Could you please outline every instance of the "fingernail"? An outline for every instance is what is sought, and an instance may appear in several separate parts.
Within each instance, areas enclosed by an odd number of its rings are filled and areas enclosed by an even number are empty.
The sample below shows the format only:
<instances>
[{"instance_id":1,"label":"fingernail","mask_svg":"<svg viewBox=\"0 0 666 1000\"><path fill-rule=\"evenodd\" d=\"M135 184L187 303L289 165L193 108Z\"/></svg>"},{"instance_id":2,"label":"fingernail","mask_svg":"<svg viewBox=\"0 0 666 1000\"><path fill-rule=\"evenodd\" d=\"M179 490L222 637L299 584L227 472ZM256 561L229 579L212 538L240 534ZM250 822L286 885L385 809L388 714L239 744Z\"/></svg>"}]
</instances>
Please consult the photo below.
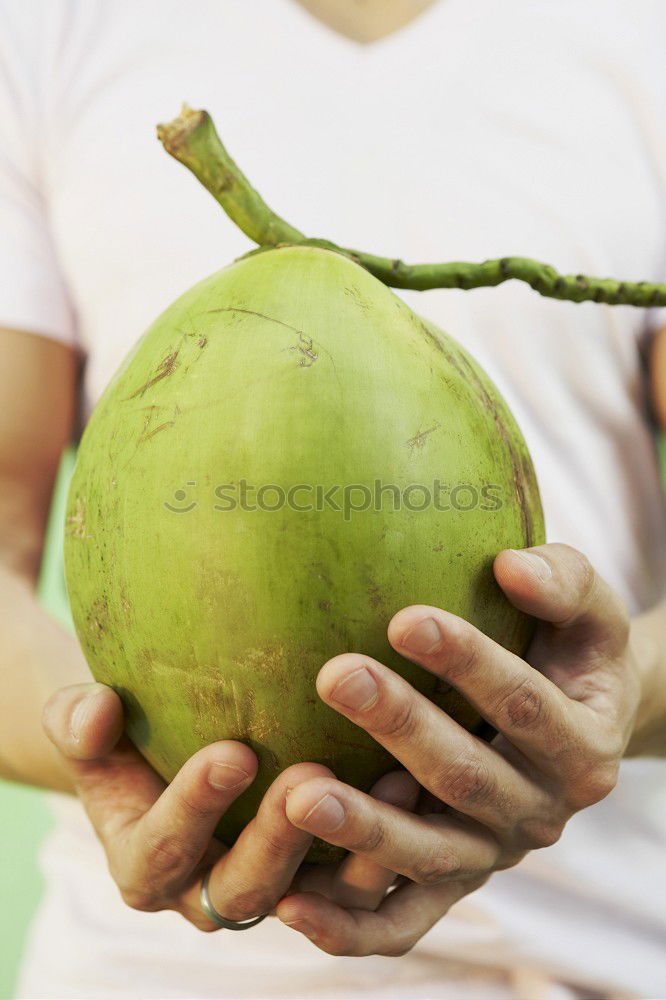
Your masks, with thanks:
<instances>
[{"instance_id":1,"label":"fingernail","mask_svg":"<svg viewBox=\"0 0 666 1000\"><path fill-rule=\"evenodd\" d=\"M104 693L105 687L100 685L97 689L93 691L78 702L73 711L70 718L70 733L71 737L76 743L80 742L84 730L93 714L99 706L101 697Z\"/></svg>"},{"instance_id":2,"label":"fingernail","mask_svg":"<svg viewBox=\"0 0 666 1000\"><path fill-rule=\"evenodd\" d=\"M210 766L208 774L208 780L210 785L216 789L231 789L246 781L249 776L244 770L233 765L221 762L213 762Z\"/></svg>"},{"instance_id":3,"label":"fingernail","mask_svg":"<svg viewBox=\"0 0 666 1000\"><path fill-rule=\"evenodd\" d=\"M425 655L431 654L437 650L441 643L441 634L438 626L433 618L426 618L419 622L405 633L402 638L401 645L413 652Z\"/></svg>"},{"instance_id":4,"label":"fingernail","mask_svg":"<svg viewBox=\"0 0 666 1000\"><path fill-rule=\"evenodd\" d=\"M297 920L293 922L284 921L285 924L303 934L310 939L314 939L316 935L314 928L305 920Z\"/></svg>"},{"instance_id":5,"label":"fingernail","mask_svg":"<svg viewBox=\"0 0 666 1000\"><path fill-rule=\"evenodd\" d=\"M552 570L550 564L542 557L535 553L522 550L512 550L511 551L521 559L528 567L540 580L546 581L552 577Z\"/></svg>"},{"instance_id":6,"label":"fingernail","mask_svg":"<svg viewBox=\"0 0 666 1000\"><path fill-rule=\"evenodd\" d=\"M372 675L367 668L363 667L350 674L336 685L331 693L331 699L344 707L355 710L362 710L368 708L376 701L378 694L378 686Z\"/></svg>"},{"instance_id":7,"label":"fingernail","mask_svg":"<svg viewBox=\"0 0 666 1000\"><path fill-rule=\"evenodd\" d=\"M337 829L345 819L345 811L341 803L331 794L326 794L303 818L302 823L315 827L319 833L330 833Z\"/></svg>"}]
</instances>

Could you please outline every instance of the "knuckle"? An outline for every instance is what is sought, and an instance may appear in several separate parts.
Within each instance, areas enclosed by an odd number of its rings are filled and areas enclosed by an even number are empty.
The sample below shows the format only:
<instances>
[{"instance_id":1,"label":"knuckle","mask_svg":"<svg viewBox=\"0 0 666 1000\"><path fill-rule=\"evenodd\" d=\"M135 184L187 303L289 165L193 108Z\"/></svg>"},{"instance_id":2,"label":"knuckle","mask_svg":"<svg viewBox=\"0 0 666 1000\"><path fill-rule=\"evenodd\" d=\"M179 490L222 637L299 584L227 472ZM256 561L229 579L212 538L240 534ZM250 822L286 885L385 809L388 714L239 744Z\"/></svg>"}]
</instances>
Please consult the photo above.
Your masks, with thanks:
<instances>
[{"instance_id":1,"label":"knuckle","mask_svg":"<svg viewBox=\"0 0 666 1000\"><path fill-rule=\"evenodd\" d=\"M397 958L402 957L409 953L415 946L417 942L416 940L407 940L409 941L397 942L389 946L382 950L381 954L387 957L393 957Z\"/></svg>"},{"instance_id":2,"label":"knuckle","mask_svg":"<svg viewBox=\"0 0 666 1000\"><path fill-rule=\"evenodd\" d=\"M616 760L608 763L591 767L581 775L569 791L568 800L575 812L599 802L611 793L618 781L619 766Z\"/></svg>"},{"instance_id":3,"label":"knuckle","mask_svg":"<svg viewBox=\"0 0 666 1000\"><path fill-rule=\"evenodd\" d=\"M501 699L498 708L498 712L512 727L520 729L529 729L543 722L544 706L543 699L537 687L530 678L524 678L509 692Z\"/></svg>"},{"instance_id":4,"label":"knuckle","mask_svg":"<svg viewBox=\"0 0 666 1000\"><path fill-rule=\"evenodd\" d=\"M132 909L144 912L156 912L164 908L157 900L154 895L147 892L147 891L135 888L120 888L120 894L122 899L125 904Z\"/></svg>"},{"instance_id":5,"label":"knuckle","mask_svg":"<svg viewBox=\"0 0 666 1000\"><path fill-rule=\"evenodd\" d=\"M417 863L415 871L410 876L411 880L420 885L436 885L459 874L462 869L460 858L451 849L440 849L426 856Z\"/></svg>"},{"instance_id":6,"label":"knuckle","mask_svg":"<svg viewBox=\"0 0 666 1000\"><path fill-rule=\"evenodd\" d=\"M277 829L273 830L268 824L262 823L260 830L263 851L274 863L279 864L290 861L294 855L303 850L302 835L300 833L298 842L293 842L286 836Z\"/></svg>"},{"instance_id":7,"label":"knuckle","mask_svg":"<svg viewBox=\"0 0 666 1000\"><path fill-rule=\"evenodd\" d=\"M618 731L611 734L605 741L605 748L604 759L606 762L606 767L610 770L611 776L616 784L619 770L620 762L623 759L626 747L626 740L623 733Z\"/></svg>"},{"instance_id":8,"label":"knuckle","mask_svg":"<svg viewBox=\"0 0 666 1000\"><path fill-rule=\"evenodd\" d=\"M515 867L525 856L532 848L524 844L521 848L514 846L512 848L504 850L493 867L493 872L500 871ZM469 892L474 891L470 887Z\"/></svg>"},{"instance_id":9,"label":"knuckle","mask_svg":"<svg viewBox=\"0 0 666 1000\"><path fill-rule=\"evenodd\" d=\"M558 842L562 834L563 825L551 820L529 820L520 824L520 837L521 845L528 849L539 849L552 846Z\"/></svg>"},{"instance_id":10,"label":"knuckle","mask_svg":"<svg viewBox=\"0 0 666 1000\"><path fill-rule=\"evenodd\" d=\"M168 908L181 915L185 921L191 924L199 931L203 933L213 933L221 929L216 924L207 917L199 906L187 902L179 901L173 904Z\"/></svg>"},{"instance_id":11,"label":"knuckle","mask_svg":"<svg viewBox=\"0 0 666 1000\"><path fill-rule=\"evenodd\" d=\"M178 873L188 864L198 858L198 854L193 851L192 846L187 839L183 840L169 833L157 833L149 835L145 843L145 851L148 861L151 875L157 874L167 878Z\"/></svg>"},{"instance_id":12,"label":"knuckle","mask_svg":"<svg viewBox=\"0 0 666 1000\"><path fill-rule=\"evenodd\" d=\"M403 699L400 699L389 706L373 720L371 731L384 738L405 741L410 740L416 733L419 723L419 715L414 698L409 695Z\"/></svg>"},{"instance_id":13,"label":"knuckle","mask_svg":"<svg viewBox=\"0 0 666 1000\"><path fill-rule=\"evenodd\" d=\"M353 957L357 958L366 957L374 953L356 941L350 940L346 941L331 941L323 948L327 953L335 957Z\"/></svg>"},{"instance_id":14,"label":"knuckle","mask_svg":"<svg viewBox=\"0 0 666 1000\"><path fill-rule=\"evenodd\" d=\"M454 807L463 809L470 806L482 804L492 797L494 786L488 765L480 758L475 756L470 756L457 759L439 774L435 775L432 784L432 790L436 796Z\"/></svg>"},{"instance_id":15,"label":"knuckle","mask_svg":"<svg viewBox=\"0 0 666 1000\"><path fill-rule=\"evenodd\" d=\"M355 840L351 850L366 854L375 855L382 852L386 842L387 838L386 830L381 822L376 822L363 831L361 835Z\"/></svg>"},{"instance_id":16,"label":"knuckle","mask_svg":"<svg viewBox=\"0 0 666 1000\"><path fill-rule=\"evenodd\" d=\"M345 956L354 957L361 957L364 953L360 950L358 942L352 941L346 941L342 938L338 937L329 936L317 942L319 946L329 954L336 957L341 957Z\"/></svg>"},{"instance_id":17,"label":"knuckle","mask_svg":"<svg viewBox=\"0 0 666 1000\"><path fill-rule=\"evenodd\" d=\"M264 887L251 887L236 892L221 905L214 903L216 909L229 920L240 921L262 915L272 910L276 900L269 895Z\"/></svg>"},{"instance_id":18,"label":"knuckle","mask_svg":"<svg viewBox=\"0 0 666 1000\"><path fill-rule=\"evenodd\" d=\"M476 631L474 627L462 621L457 624L451 656L446 665L446 677L454 683L458 680L464 678L470 674L475 672L479 665L481 657L481 651Z\"/></svg>"},{"instance_id":19,"label":"knuckle","mask_svg":"<svg viewBox=\"0 0 666 1000\"><path fill-rule=\"evenodd\" d=\"M210 800L207 802L200 788L193 788L186 792L182 792L178 797L178 803L177 807L182 813L188 823L200 823L202 819L207 819L211 813L211 805ZM213 789L207 789L209 797Z\"/></svg>"}]
</instances>

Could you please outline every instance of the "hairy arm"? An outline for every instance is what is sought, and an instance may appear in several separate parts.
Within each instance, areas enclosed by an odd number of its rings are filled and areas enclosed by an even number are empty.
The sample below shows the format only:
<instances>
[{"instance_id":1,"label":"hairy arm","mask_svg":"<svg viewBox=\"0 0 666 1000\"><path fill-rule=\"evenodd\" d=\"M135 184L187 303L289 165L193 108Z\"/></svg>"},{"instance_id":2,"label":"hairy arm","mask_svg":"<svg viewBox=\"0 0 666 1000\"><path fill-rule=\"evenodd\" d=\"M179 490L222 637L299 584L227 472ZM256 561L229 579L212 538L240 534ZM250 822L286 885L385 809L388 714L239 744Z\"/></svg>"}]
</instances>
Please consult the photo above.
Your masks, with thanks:
<instances>
[{"instance_id":1,"label":"hairy arm","mask_svg":"<svg viewBox=\"0 0 666 1000\"><path fill-rule=\"evenodd\" d=\"M73 784L60 755L42 728L42 708L52 693L63 686L93 680L76 640L56 624L40 606L35 592L53 483L63 449L70 440L74 418L78 364L77 354L65 345L28 333L4 329L0 330L0 396L4 404L0 412L0 603L3 624L0 635L0 777L44 788L74 793Z\"/></svg>"}]
</instances>

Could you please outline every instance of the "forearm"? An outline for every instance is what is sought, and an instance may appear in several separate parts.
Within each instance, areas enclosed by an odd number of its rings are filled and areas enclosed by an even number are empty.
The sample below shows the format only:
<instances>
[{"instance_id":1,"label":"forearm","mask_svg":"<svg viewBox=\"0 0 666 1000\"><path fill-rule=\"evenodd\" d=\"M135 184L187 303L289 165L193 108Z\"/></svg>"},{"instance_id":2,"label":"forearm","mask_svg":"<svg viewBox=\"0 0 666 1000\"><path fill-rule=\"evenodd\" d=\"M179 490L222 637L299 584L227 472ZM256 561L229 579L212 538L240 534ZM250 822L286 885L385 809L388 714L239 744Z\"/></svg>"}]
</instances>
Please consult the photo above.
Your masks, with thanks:
<instances>
[{"instance_id":1,"label":"forearm","mask_svg":"<svg viewBox=\"0 0 666 1000\"><path fill-rule=\"evenodd\" d=\"M41 721L43 706L51 694L60 687L93 680L77 641L52 620L40 605L28 579L0 564L0 605L3 625L0 637L0 778L48 789L73 793L74 789L63 765L59 753L43 731Z\"/></svg>"},{"instance_id":2,"label":"forearm","mask_svg":"<svg viewBox=\"0 0 666 1000\"><path fill-rule=\"evenodd\" d=\"M649 611L633 619L631 634L632 645L641 680L641 700L632 737L625 756L653 756L666 757L666 599Z\"/></svg>"}]
</instances>

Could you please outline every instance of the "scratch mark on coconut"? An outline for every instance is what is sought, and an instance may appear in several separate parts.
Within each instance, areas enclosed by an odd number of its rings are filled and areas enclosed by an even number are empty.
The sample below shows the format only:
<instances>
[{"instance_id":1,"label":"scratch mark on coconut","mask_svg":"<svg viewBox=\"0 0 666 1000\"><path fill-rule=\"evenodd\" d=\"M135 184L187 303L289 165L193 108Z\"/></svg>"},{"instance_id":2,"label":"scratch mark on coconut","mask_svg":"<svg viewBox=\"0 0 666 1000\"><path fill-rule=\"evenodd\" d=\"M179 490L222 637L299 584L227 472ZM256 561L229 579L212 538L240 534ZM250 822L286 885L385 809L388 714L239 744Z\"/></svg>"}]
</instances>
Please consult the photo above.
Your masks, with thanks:
<instances>
[{"instance_id":1,"label":"scratch mark on coconut","mask_svg":"<svg viewBox=\"0 0 666 1000\"><path fill-rule=\"evenodd\" d=\"M243 728L240 713L240 708L239 697L235 682L232 678L230 681L231 693L231 703L234 714L234 721L237 734L241 732Z\"/></svg>"},{"instance_id":2,"label":"scratch mark on coconut","mask_svg":"<svg viewBox=\"0 0 666 1000\"><path fill-rule=\"evenodd\" d=\"M226 686L214 673L201 675L198 679L198 683L185 687L183 694L191 709L194 720L194 730L198 738L210 743L212 739L222 739L228 730L229 722L229 705L233 705L233 700L227 691ZM196 659L193 655L192 663L196 666ZM189 676L196 676L194 669ZM248 695L248 700L251 700L251 691Z\"/></svg>"},{"instance_id":3,"label":"scratch mark on coconut","mask_svg":"<svg viewBox=\"0 0 666 1000\"><path fill-rule=\"evenodd\" d=\"M348 297L366 314L370 308L368 303L361 294L358 289L348 286L343 287L343 293Z\"/></svg>"},{"instance_id":4,"label":"scratch mark on coconut","mask_svg":"<svg viewBox=\"0 0 666 1000\"><path fill-rule=\"evenodd\" d=\"M387 596L375 576L375 571L373 566L368 564L364 564L362 570L362 577L365 591L367 595L368 602L374 611L380 610L383 615L386 612ZM356 619L344 618L344 622L354 622Z\"/></svg>"},{"instance_id":5,"label":"scratch mark on coconut","mask_svg":"<svg viewBox=\"0 0 666 1000\"><path fill-rule=\"evenodd\" d=\"M183 362L186 362L183 371L184 375L188 373L193 364L196 364L202 356L203 350L208 344L209 341L207 335L199 332L194 316L187 312L184 317L191 327L189 331L181 327L176 328L176 332L180 334L181 338L175 350L179 353L184 346L186 349L186 354L179 359ZM193 352L187 350L188 344L192 346L194 342L199 350Z\"/></svg>"},{"instance_id":6,"label":"scratch mark on coconut","mask_svg":"<svg viewBox=\"0 0 666 1000\"><path fill-rule=\"evenodd\" d=\"M242 672L244 676L248 675L268 681L285 695L289 695L292 689L291 682L293 675L293 668L286 650L284 646L279 643L274 647L248 649L243 656L235 659L235 663Z\"/></svg>"},{"instance_id":7,"label":"scratch mark on coconut","mask_svg":"<svg viewBox=\"0 0 666 1000\"><path fill-rule=\"evenodd\" d=\"M303 761L304 757L304 745L303 734L300 732L296 732L281 725L274 724L270 731L266 731L265 736L271 736L279 732L280 748L282 759L281 769L283 769L291 763L299 763ZM266 746L265 748L273 757L275 766L280 766L280 760L277 754ZM277 724L277 719L273 721Z\"/></svg>"},{"instance_id":8,"label":"scratch mark on coconut","mask_svg":"<svg viewBox=\"0 0 666 1000\"><path fill-rule=\"evenodd\" d=\"M278 735L281 740L288 740L290 734L283 729L282 722L273 714L264 709L255 712L251 717L247 717L245 727L241 732L246 732L251 739L262 745L262 749L271 756L273 762L277 765L278 759L276 753L266 742Z\"/></svg>"},{"instance_id":9,"label":"scratch mark on coconut","mask_svg":"<svg viewBox=\"0 0 666 1000\"><path fill-rule=\"evenodd\" d=\"M158 382L172 374L178 367L178 360L179 348L168 354L159 364L153 377L149 379L133 393L127 397L125 401L131 400L141 396L151 387Z\"/></svg>"},{"instance_id":10,"label":"scratch mark on coconut","mask_svg":"<svg viewBox=\"0 0 666 1000\"><path fill-rule=\"evenodd\" d=\"M123 468L130 462L135 455L140 445L146 442L160 432L173 426L181 412L180 408L176 405L173 410L173 418L163 422L159 425L151 429L151 424L154 418L163 407L152 404L142 408L146 413L143 427L135 443L134 451Z\"/></svg>"},{"instance_id":11,"label":"scratch mark on coconut","mask_svg":"<svg viewBox=\"0 0 666 1000\"><path fill-rule=\"evenodd\" d=\"M126 623L131 624L133 616L133 611L132 606L127 596L124 586L122 586L120 592L120 601L123 614Z\"/></svg>"},{"instance_id":12,"label":"scratch mark on coconut","mask_svg":"<svg viewBox=\"0 0 666 1000\"><path fill-rule=\"evenodd\" d=\"M185 311L185 322L191 327L190 331L184 328L185 325L176 328L176 332L181 335L181 339L178 345L177 350L179 351L188 339L198 338L197 343L199 347L205 346L207 342L207 338L198 332L195 316L189 311ZM203 345L200 340L204 341Z\"/></svg>"},{"instance_id":13,"label":"scratch mark on coconut","mask_svg":"<svg viewBox=\"0 0 666 1000\"><path fill-rule=\"evenodd\" d=\"M416 448L421 449L424 445L428 436L442 426L437 421L432 427L418 433L407 441L406 444L409 448L411 453Z\"/></svg>"},{"instance_id":14,"label":"scratch mark on coconut","mask_svg":"<svg viewBox=\"0 0 666 1000\"><path fill-rule=\"evenodd\" d=\"M210 310L206 312L213 314L228 312L248 315L257 317L278 325L304 336L303 331L274 317L268 315L257 311L239 307L228 306Z\"/></svg>"},{"instance_id":15,"label":"scratch mark on coconut","mask_svg":"<svg viewBox=\"0 0 666 1000\"><path fill-rule=\"evenodd\" d=\"M86 533L86 507L84 499L80 496L77 496L73 513L69 514L66 519L66 531L68 535L83 539L91 537Z\"/></svg>"},{"instance_id":16,"label":"scratch mark on coconut","mask_svg":"<svg viewBox=\"0 0 666 1000\"><path fill-rule=\"evenodd\" d=\"M368 594L370 605L375 609L377 609L384 605L385 599L383 592L377 583L373 582L368 588Z\"/></svg>"},{"instance_id":17,"label":"scratch mark on coconut","mask_svg":"<svg viewBox=\"0 0 666 1000\"><path fill-rule=\"evenodd\" d=\"M97 641L101 640L109 626L109 612L107 599L103 597L96 600L91 607L88 617L88 629Z\"/></svg>"},{"instance_id":18,"label":"scratch mark on coconut","mask_svg":"<svg viewBox=\"0 0 666 1000\"><path fill-rule=\"evenodd\" d=\"M136 442L140 444L150 439L160 432L175 425L175 420L172 419L161 424L149 432L143 432Z\"/></svg>"},{"instance_id":19,"label":"scratch mark on coconut","mask_svg":"<svg viewBox=\"0 0 666 1000\"><path fill-rule=\"evenodd\" d=\"M299 358L298 367L309 367L317 361L318 355L313 347L313 341L312 337L307 337L301 333L299 335L299 344L295 345L290 348L291 351L300 351L304 357Z\"/></svg>"},{"instance_id":20,"label":"scratch mark on coconut","mask_svg":"<svg viewBox=\"0 0 666 1000\"><path fill-rule=\"evenodd\" d=\"M314 348L313 338L305 334L305 332L285 322L263 313L245 308L229 306L207 311L211 313L218 313L229 312L252 316L266 320L298 334L299 342L288 350L300 352L303 356L298 360L298 367L311 367L318 359L318 355Z\"/></svg>"},{"instance_id":21,"label":"scratch mark on coconut","mask_svg":"<svg viewBox=\"0 0 666 1000\"><path fill-rule=\"evenodd\" d=\"M154 672L161 672L167 674L173 673L182 674L186 677L190 677L192 673L192 665L188 663L183 664L171 658L172 654L169 654L169 658L167 663L165 658L167 654L159 650L146 649L141 652L141 658L146 663L146 668ZM140 654L136 654L137 659Z\"/></svg>"}]
</instances>

